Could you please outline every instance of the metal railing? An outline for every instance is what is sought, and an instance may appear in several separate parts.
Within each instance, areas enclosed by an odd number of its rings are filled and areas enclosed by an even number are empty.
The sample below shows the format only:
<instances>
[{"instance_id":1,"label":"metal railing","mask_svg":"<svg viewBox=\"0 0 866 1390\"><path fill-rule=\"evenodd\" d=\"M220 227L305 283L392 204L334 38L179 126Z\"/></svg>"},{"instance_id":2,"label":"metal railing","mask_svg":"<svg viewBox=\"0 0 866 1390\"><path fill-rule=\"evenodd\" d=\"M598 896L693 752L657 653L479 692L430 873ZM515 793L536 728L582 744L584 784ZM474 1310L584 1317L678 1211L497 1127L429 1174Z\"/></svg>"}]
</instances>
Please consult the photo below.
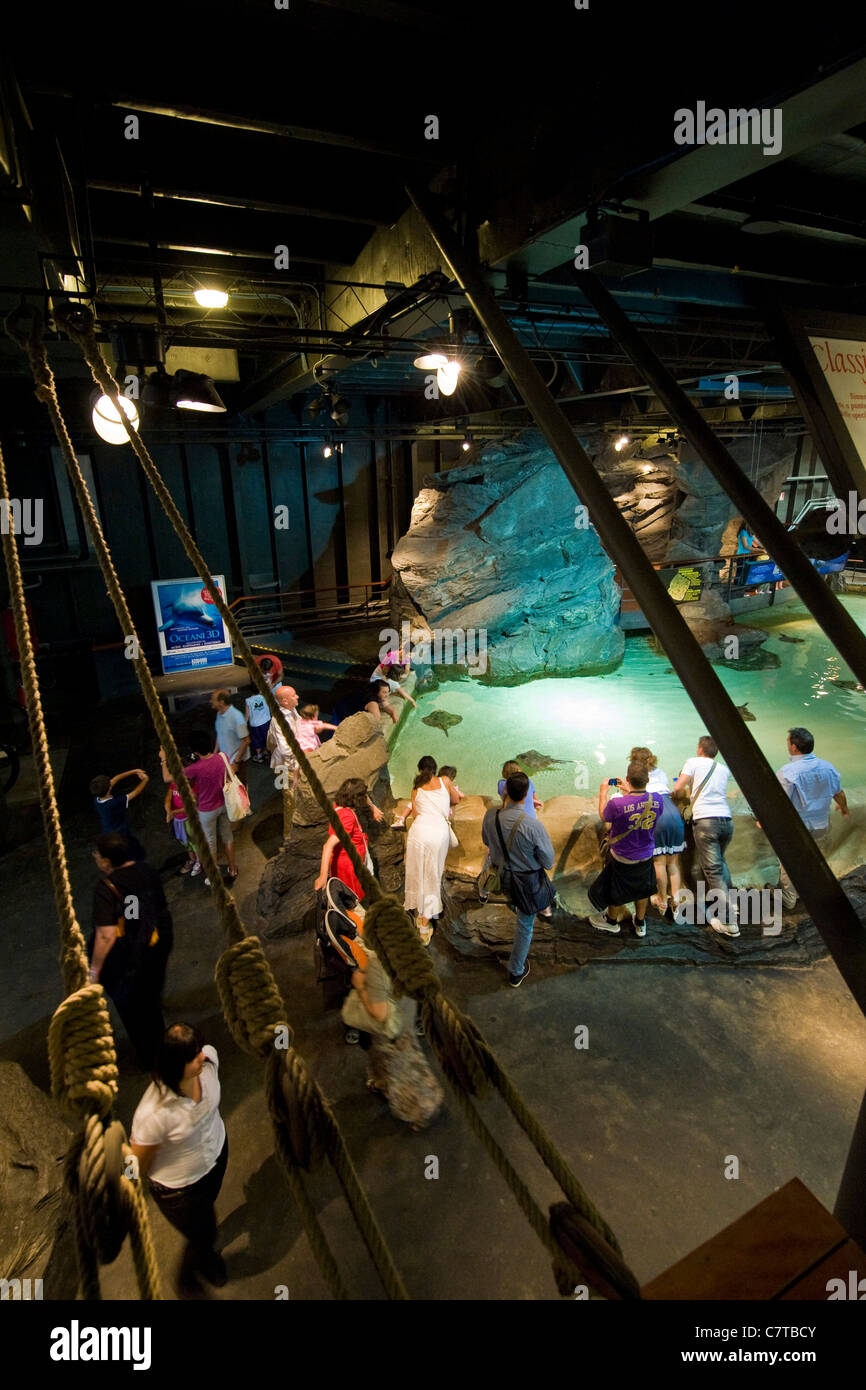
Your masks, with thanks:
<instances>
[{"instance_id":1,"label":"metal railing","mask_svg":"<svg viewBox=\"0 0 866 1390\"><path fill-rule=\"evenodd\" d=\"M740 554L733 552L725 555L695 557L690 559L657 561L652 562L653 569L658 573L669 571L672 575L681 570L693 568L701 571L703 593L712 590L719 593L725 603L765 584L771 585L770 601L777 585L789 583L784 577L769 579L752 577L753 567L769 562L766 555ZM640 604L617 568L615 572L615 581L621 588L620 613L640 612ZM719 572L716 583L714 576L707 576L704 569L708 566L719 566ZM853 556L846 560L845 568L859 564ZM723 567L727 567L727 573L722 574Z\"/></svg>"},{"instance_id":2,"label":"metal railing","mask_svg":"<svg viewBox=\"0 0 866 1390\"><path fill-rule=\"evenodd\" d=\"M299 630L306 627L374 620L387 615L389 610L388 592L391 581L390 577L386 580L357 582L270 594L241 595L229 605L243 633L248 636L285 630Z\"/></svg>"}]
</instances>

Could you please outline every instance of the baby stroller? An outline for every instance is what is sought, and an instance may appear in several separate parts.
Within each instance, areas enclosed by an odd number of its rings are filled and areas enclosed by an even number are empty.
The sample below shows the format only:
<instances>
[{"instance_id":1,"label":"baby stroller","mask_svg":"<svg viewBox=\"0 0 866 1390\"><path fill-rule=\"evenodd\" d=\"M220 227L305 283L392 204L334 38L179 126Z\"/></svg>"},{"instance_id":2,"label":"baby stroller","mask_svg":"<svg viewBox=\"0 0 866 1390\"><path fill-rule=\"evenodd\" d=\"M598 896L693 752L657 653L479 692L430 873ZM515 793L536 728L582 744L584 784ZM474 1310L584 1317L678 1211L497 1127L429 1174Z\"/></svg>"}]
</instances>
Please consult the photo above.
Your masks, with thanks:
<instances>
[{"instance_id":1,"label":"baby stroller","mask_svg":"<svg viewBox=\"0 0 866 1390\"><path fill-rule=\"evenodd\" d=\"M316 919L315 953L318 982L322 984L324 1009L340 1008L351 987L351 976L356 968L366 968L367 954L363 946L363 926L365 911L356 894L339 879L332 877L318 896ZM346 1042L357 1043L360 1039L356 1030L346 1028Z\"/></svg>"}]
</instances>

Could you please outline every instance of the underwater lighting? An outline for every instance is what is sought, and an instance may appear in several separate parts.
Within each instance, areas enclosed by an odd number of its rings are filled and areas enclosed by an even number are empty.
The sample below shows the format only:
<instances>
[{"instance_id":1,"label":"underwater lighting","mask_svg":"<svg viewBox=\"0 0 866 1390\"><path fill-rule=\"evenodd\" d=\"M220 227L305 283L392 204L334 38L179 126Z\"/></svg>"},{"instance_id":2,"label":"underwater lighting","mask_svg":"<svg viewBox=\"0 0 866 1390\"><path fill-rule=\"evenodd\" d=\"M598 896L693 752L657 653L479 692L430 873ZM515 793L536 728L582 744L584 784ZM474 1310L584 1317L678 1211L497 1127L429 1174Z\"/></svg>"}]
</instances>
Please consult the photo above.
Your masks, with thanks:
<instances>
[{"instance_id":1,"label":"underwater lighting","mask_svg":"<svg viewBox=\"0 0 866 1390\"><path fill-rule=\"evenodd\" d=\"M215 287L204 287L194 290L194 299L202 308L211 309L220 309L227 306L229 299L228 293Z\"/></svg>"},{"instance_id":2,"label":"underwater lighting","mask_svg":"<svg viewBox=\"0 0 866 1390\"><path fill-rule=\"evenodd\" d=\"M627 435L622 435L615 441L614 446L615 450L619 452L631 442Z\"/></svg>"},{"instance_id":3,"label":"underwater lighting","mask_svg":"<svg viewBox=\"0 0 866 1390\"><path fill-rule=\"evenodd\" d=\"M437 371L437 384L441 393L446 396L451 396L455 391L462 368L462 364L455 359L449 359L444 366L440 366Z\"/></svg>"},{"instance_id":4,"label":"underwater lighting","mask_svg":"<svg viewBox=\"0 0 866 1390\"><path fill-rule=\"evenodd\" d=\"M128 442L128 435L119 413L108 396L101 393L93 406L92 413L92 423L99 437L106 443L118 445ZM118 398L123 412L135 429L139 429L139 415L135 402L121 394Z\"/></svg>"}]
</instances>

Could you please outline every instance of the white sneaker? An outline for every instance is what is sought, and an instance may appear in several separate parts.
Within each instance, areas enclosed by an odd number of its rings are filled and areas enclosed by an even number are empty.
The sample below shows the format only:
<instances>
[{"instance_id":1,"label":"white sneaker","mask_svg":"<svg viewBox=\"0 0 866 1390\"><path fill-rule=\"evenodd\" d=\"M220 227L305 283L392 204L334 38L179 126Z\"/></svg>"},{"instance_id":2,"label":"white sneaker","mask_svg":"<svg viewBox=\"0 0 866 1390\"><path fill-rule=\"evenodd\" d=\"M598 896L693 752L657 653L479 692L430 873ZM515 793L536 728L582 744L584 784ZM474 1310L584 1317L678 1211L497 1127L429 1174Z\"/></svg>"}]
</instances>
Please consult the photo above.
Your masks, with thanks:
<instances>
[{"instance_id":1,"label":"white sneaker","mask_svg":"<svg viewBox=\"0 0 866 1390\"><path fill-rule=\"evenodd\" d=\"M708 920L708 924L715 932L731 937L740 937L740 930L738 925L735 921L729 924L725 924L716 916L711 916Z\"/></svg>"},{"instance_id":2,"label":"white sneaker","mask_svg":"<svg viewBox=\"0 0 866 1390\"><path fill-rule=\"evenodd\" d=\"M591 925L598 930L613 934L619 934L621 929L620 924L610 922L604 913L600 913L589 916L588 920Z\"/></svg>"},{"instance_id":3,"label":"white sneaker","mask_svg":"<svg viewBox=\"0 0 866 1390\"><path fill-rule=\"evenodd\" d=\"M645 918L641 924L634 922L635 935L642 938L646 936L646 920Z\"/></svg>"}]
</instances>

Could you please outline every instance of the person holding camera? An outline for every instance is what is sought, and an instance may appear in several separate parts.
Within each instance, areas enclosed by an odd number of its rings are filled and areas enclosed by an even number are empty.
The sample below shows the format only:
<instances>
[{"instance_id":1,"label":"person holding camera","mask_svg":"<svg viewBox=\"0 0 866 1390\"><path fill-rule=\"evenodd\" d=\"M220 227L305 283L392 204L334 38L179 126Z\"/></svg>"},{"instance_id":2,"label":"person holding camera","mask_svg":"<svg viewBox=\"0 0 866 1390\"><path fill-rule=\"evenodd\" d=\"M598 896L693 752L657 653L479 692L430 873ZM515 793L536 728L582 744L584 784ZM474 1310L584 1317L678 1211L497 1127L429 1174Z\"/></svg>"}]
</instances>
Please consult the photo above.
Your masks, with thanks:
<instances>
[{"instance_id":1,"label":"person holding camera","mask_svg":"<svg viewBox=\"0 0 866 1390\"><path fill-rule=\"evenodd\" d=\"M625 779L612 778L600 784L598 812L608 829L604 868L588 889L589 902L599 911L589 917L590 924L598 930L618 935L627 904L633 904L635 933L639 938L646 935L646 910L648 901L656 886L654 863L654 828L663 808L661 794L647 790L649 771L646 762L634 760L629 763Z\"/></svg>"},{"instance_id":2,"label":"person holding camera","mask_svg":"<svg viewBox=\"0 0 866 1390\"><path fill-rule=\"evenodd\" d=\"M554 866L555 854L549 834L540 821L527 815L524 805L529 789L529 779L524 772L515 772L506 779L503 807L487 810L482 825L482 841L488 849L488 862L499 874L502 891L508 896L517 916L514 942L509 964L509 986L517 989L529 973L528 957L536 915L553 906L555 896L546 872Z\"/></svg>"}]
</instances>

